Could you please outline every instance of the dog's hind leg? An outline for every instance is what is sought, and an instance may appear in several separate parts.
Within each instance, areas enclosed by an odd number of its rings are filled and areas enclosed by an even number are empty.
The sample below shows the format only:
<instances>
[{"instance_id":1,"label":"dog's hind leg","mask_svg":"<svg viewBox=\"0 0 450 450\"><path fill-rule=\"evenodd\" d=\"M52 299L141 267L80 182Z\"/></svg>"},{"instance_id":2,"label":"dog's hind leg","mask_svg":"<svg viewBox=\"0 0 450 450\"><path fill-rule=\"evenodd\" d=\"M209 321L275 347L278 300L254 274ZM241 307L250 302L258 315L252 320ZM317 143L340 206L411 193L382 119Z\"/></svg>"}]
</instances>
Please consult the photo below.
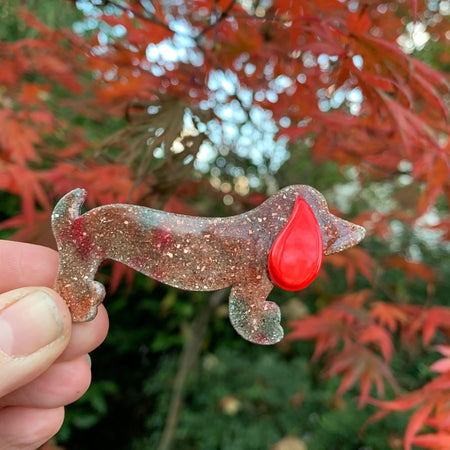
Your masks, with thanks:
<instances>
[{"instance_id":1,"label":"dog's hind leg","mask_svg":"<svg viewBox=\"0 0 450 450\"><path fill-rule=\"evenodd\" d=\"M59 267L55 285L55 289L66 302L71 312L72 320L76 322L81 322L94 319L97 313L97 308L105 296L105 290L102 284L93 280L101 261L93 250L94 245L93 238L84 231L83 224L84 216L79 216L81 207L87 194L83 189L76 189L65 195L57 204L52 215L52 226L59 253Z\"/></svg>"},{"instance_id":2,"label":"dog's hind leg","mask_svg":"<svg viewBox=\"0 0 450 450\"><path fill-rule=\"evenodd\" d=\"M280 323L281 317L279 308L275 303L265 300L274 286L265 275L261 275L260 279L233 286L230 294L229 303L229 312L230 320L234 328L242 337L251 342L266 345L274 344L280 341L283 337L284 333Z\"/></svg>"}]
</instances>

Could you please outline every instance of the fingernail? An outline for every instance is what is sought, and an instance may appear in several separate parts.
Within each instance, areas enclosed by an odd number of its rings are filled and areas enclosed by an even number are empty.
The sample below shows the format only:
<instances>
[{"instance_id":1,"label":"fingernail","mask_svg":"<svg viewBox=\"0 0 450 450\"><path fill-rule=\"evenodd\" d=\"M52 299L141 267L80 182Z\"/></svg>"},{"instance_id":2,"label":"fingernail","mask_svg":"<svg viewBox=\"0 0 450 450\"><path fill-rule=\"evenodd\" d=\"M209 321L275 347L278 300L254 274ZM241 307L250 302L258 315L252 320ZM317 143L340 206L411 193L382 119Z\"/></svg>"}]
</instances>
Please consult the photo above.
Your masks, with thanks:
<instances>
[{"instance_id":1,"label":"fingernail","mask_svg":"<svg viewBox=\"0 0 450 450\"><path fill-rule=\"evenodd\" d=\"M0 349L5 353L15 357L24 356L32 353L52 342L61 335L63 328L62 318L59 310L52 297L44 291L38 290L20 298L0 312Z\"/></svg>"}]
</instances>

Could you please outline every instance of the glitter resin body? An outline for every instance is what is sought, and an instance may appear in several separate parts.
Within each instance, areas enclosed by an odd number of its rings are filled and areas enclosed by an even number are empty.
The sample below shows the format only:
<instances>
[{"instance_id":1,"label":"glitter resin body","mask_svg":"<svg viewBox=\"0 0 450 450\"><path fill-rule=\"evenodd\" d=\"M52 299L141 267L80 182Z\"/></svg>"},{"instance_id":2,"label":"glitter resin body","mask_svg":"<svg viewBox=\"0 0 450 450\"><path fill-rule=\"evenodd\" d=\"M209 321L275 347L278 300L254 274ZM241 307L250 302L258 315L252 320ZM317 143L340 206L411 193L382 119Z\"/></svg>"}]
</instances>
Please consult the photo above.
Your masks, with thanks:
<instances>
[{"instance_id":1,"label":"glitter resin body","mask_svg":"<svg viewBox=\"0 0 450 450\"><path fill-rule=\"evenodd\" d=\"M274 344L283 338L279 306L266 299L275 284L285 289L296 290L307 286L316 277L322 262L322 256L338 252L355 245L363 239L365 232L363 228L332 215L329 211L324 197L311 186L295 185L283 189L256 208L244 214L223 218L208 218L180 215L129 204L116 204L97 207L80 216L80 210L86 196L84 189L75 189L64 196L55 207L52 217L52 225L59 252L60 262L55 288L67 302L74 322L93 320L105 295L104 287L93 279L102 260L109 259L119 261L156 280L181 289L196 291L210 291L230 287L229 316L236 331L247 340L260 344Z\"/></svg>"}]
</instances>

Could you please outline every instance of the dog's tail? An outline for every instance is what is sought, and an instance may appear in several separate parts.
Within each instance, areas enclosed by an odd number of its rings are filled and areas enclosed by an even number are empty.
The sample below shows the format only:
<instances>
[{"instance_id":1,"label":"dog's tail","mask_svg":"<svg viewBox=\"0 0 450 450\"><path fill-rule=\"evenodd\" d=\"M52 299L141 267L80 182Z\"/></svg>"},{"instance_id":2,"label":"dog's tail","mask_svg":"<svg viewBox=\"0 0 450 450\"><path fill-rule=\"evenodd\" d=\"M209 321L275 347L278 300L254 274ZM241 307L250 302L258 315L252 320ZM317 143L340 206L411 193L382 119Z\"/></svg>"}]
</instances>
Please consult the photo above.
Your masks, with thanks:
<instances>
[{"instance_id":1,"label":"dog's tail","mask_svg":"<svg viewBox=\"0 0 450 450\"><path fill-rule=\"evenodd\" d=\"M55 236L58 246L59 247L60 242L59 237L69 230L74 221L80 216L81 208L88 193L83 189L78 188L69 192L58 202L53 211L51 220L53 232Z\"/></svg>"},{"instance_id":2,"label":"dog's tail","mask_svg":"<svg viewBox=\"0 0 450 450\"><path fill-rule=\"evenodd\" d=\"M104 287L100 283L93 281L99 262L96 258L91 258L85 245L84 234L80 234L77 224L80 220L81 209L87 194L84 189L75 189L68 193L57 203L52 215L52 227L59 253L59 266L54 288L66 302L70 310L73 322L82 322L91 320L96 316L98 304L102 301L105 295Z\"/></svg>"}]
</instances>

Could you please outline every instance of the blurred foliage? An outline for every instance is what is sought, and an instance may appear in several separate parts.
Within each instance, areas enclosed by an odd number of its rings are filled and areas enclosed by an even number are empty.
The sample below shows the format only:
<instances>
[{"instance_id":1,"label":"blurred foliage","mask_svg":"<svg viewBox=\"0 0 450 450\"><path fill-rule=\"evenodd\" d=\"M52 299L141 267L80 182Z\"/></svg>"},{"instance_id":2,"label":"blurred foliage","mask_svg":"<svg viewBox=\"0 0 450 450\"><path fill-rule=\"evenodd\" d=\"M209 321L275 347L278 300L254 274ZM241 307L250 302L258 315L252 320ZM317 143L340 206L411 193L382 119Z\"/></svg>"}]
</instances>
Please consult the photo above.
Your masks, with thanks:
<instances>
[{"instance_id":1,"label":"blurred foliage","mask_svg":"<svg viewBox=\"0 0 450 450\"><path fill-rule=\"evenodd\" d=\"M355 387L341 397L335 393L340 381L335 377L325 382L321 374L326 361L312 365L310 361L314 348L310 342L282 343L274 347L257 347L238 338L228 321L225 304L215 309L204 340L201 358L186 382L184 402L172 448L208 450L255 449L269 448L288 435L299 436L308 448L316 450L384 450L402 448L402 438L409 416L402 413L360 429L375 410L372 406L359 410L355 400L359 391ZM94 385L81 400L68 408L67 422L58 437L70 449L94 449L101 445L121 449L156 449L166 420L181 351L190 334L190 324L207 300L209 294L189 293L166 287L137 274L131 292L124 283L117 292L108 296L106 302L111 322L110 332L105 343L92 353ZM320 309L328 304L336 294L345 293L348 288L344 270L329 268L329 279L318 279L312 286L298 293L289 293L276 288L271 295L282 306L282 316L285 321ZM430 366L436 355L417 346L397 352L392 361L393 371L400 385L407 391L416 389L431 379ZM447 305L450 274L447 248L440 246L433 247L416 233L406 229L400 234L402 251L413 245L421 249L424 263L439 268L441 273L433 297L434 304ZM383 270L379 283L404 303L420 304L426 301L427 283L419 278L409 279L401 269ZM301 173L305 183L318 184L324 191L349 179L332 162ZM364 242L364 248L378 261L391 254L391 243L372 238ZM307 166L309 155L305 151L302 158L296 159L296 166L282 167L279 176L284 181L284 169L288 172ZM365 277L357 276L355 291L371 285ZM361 207L362 198L354 197L350 202L350 209ZM388 390L388 398L394 398L394 393Z\"/></svg>"},{"instance_id":2,"label":"blurred foliage","mask_svg":"<svg viewBox=\"0 0 450 450\"><path fill-rule=\"evenodd\" d=\"M225 302L214 309L202 342L201 353L185 381L183 402L173 441L173 449L224 450L268 449L287 436L297 436L310 450L369 450L400 449L409 417L404 411L362 428L366 421L376 410L372 405L358 410L357 398L361 391L355 386L342 395L336 394L340 381L338 377L324 378L327 362L325 357L311 363L314 347L312 342L283 342L274 347L258 347L239 339L228 320ZM233 144L221 145L205 173L193 172L194 182L183 195L183 206L205 215L225 216L250 209L280 187L296 183L310 184L323 192L330 204L351 220L366 211L386 212L387 238L373 231L361 246L377 264L371 281L358 270L352 287L347 269L325 261L326 269L312 285L301 292L291 293L275 288L271 295L282 307L283 326L288 329L287 321L300 319L332 304L336 296L371 288L378 300L404 305L447 305L450 286L450 247L432 230L399 220L392 212L407 212L414 208L420 186L412 182L408 168L386 179L382 176L368 177L362 189L358 172L350 165L330 160L316 161L309 139L288 146L287 159L276 172L270 169L270 154L258 165L247 155L241 156ZM77 402L67 408L66 421L56 439L67 450L107 448L120 449L156 449L161 439L183 351L196 331L191 325L208 303L211 294L185 292L167 287L136 273L132 287L123 281L115 292L109 292L106 300L111 326L106 342L92 353L93 384L87 393ZM45 144L54 150L65 149L65 142L88 141L79 153L68 154L67 160L83 174L89 174L91 159L108 166L120 151L120 145L105 148L105 139L118 136L130 122L131 116L98 113L89 109L78 111L70 101L77 95L55 82L47 104L60 121L45 138ZM415 344L397 350L391 362L392 370L398 383L405 392L417 389L434 378L429 366L436 360L436 354L428 346ZM82 21L83 15L69 2L59 3L20 1L52 29ZM36 31L17 18L15 0L6 0L0 12L0 39L6 42L39 36ZM435 269L438 278L432 282L407 272L404 267L389 266L386 261L394 254L408 261L415 260ZM449 69L442 44L431 40L424 51L415 51L415 56L436 67ZM0 190L0 221L16 216L24 210L18 194ZM123 179L108 174L100 180L89 180L104 196L96 199L103 202ZM29 164L45 171L61 158L57 151ZM246 196L245 189L235 189L244 174L259 181ZM63 172L57 179L59 192L48 191L52 199L66 190L66 178ZM442 195L433 207L439 217L447 215L447 206ZM113 267L106 264L98 278L107 283L112 277ZM146 138L154 139L159 128L152 122L151 127L144 124ZM26 74L27 81L46 82L44 75ZM83 72L82 80L88 93L93 76ZM434 343L445 343L448 337L439 329ZM179 171L168 175L162 170L160 177L172 182ZM0 231L0 238L9 238L11 229ZM394 399L396 394L387 387L387 398ZM138 167L143 157L139 153L134 161ZM399 347L400 336L394 335L394 346ZM232 196L232 202L223 202L227 194ZM152 159L152 167L158 167L158 159ZM163 120L170 123L170 110ZM78 182L77 171L70 183ZM89 36L94 34L93 28L84 32ZM104 37L112 31L104 28Z\"/></svg>"}]
</instances>

